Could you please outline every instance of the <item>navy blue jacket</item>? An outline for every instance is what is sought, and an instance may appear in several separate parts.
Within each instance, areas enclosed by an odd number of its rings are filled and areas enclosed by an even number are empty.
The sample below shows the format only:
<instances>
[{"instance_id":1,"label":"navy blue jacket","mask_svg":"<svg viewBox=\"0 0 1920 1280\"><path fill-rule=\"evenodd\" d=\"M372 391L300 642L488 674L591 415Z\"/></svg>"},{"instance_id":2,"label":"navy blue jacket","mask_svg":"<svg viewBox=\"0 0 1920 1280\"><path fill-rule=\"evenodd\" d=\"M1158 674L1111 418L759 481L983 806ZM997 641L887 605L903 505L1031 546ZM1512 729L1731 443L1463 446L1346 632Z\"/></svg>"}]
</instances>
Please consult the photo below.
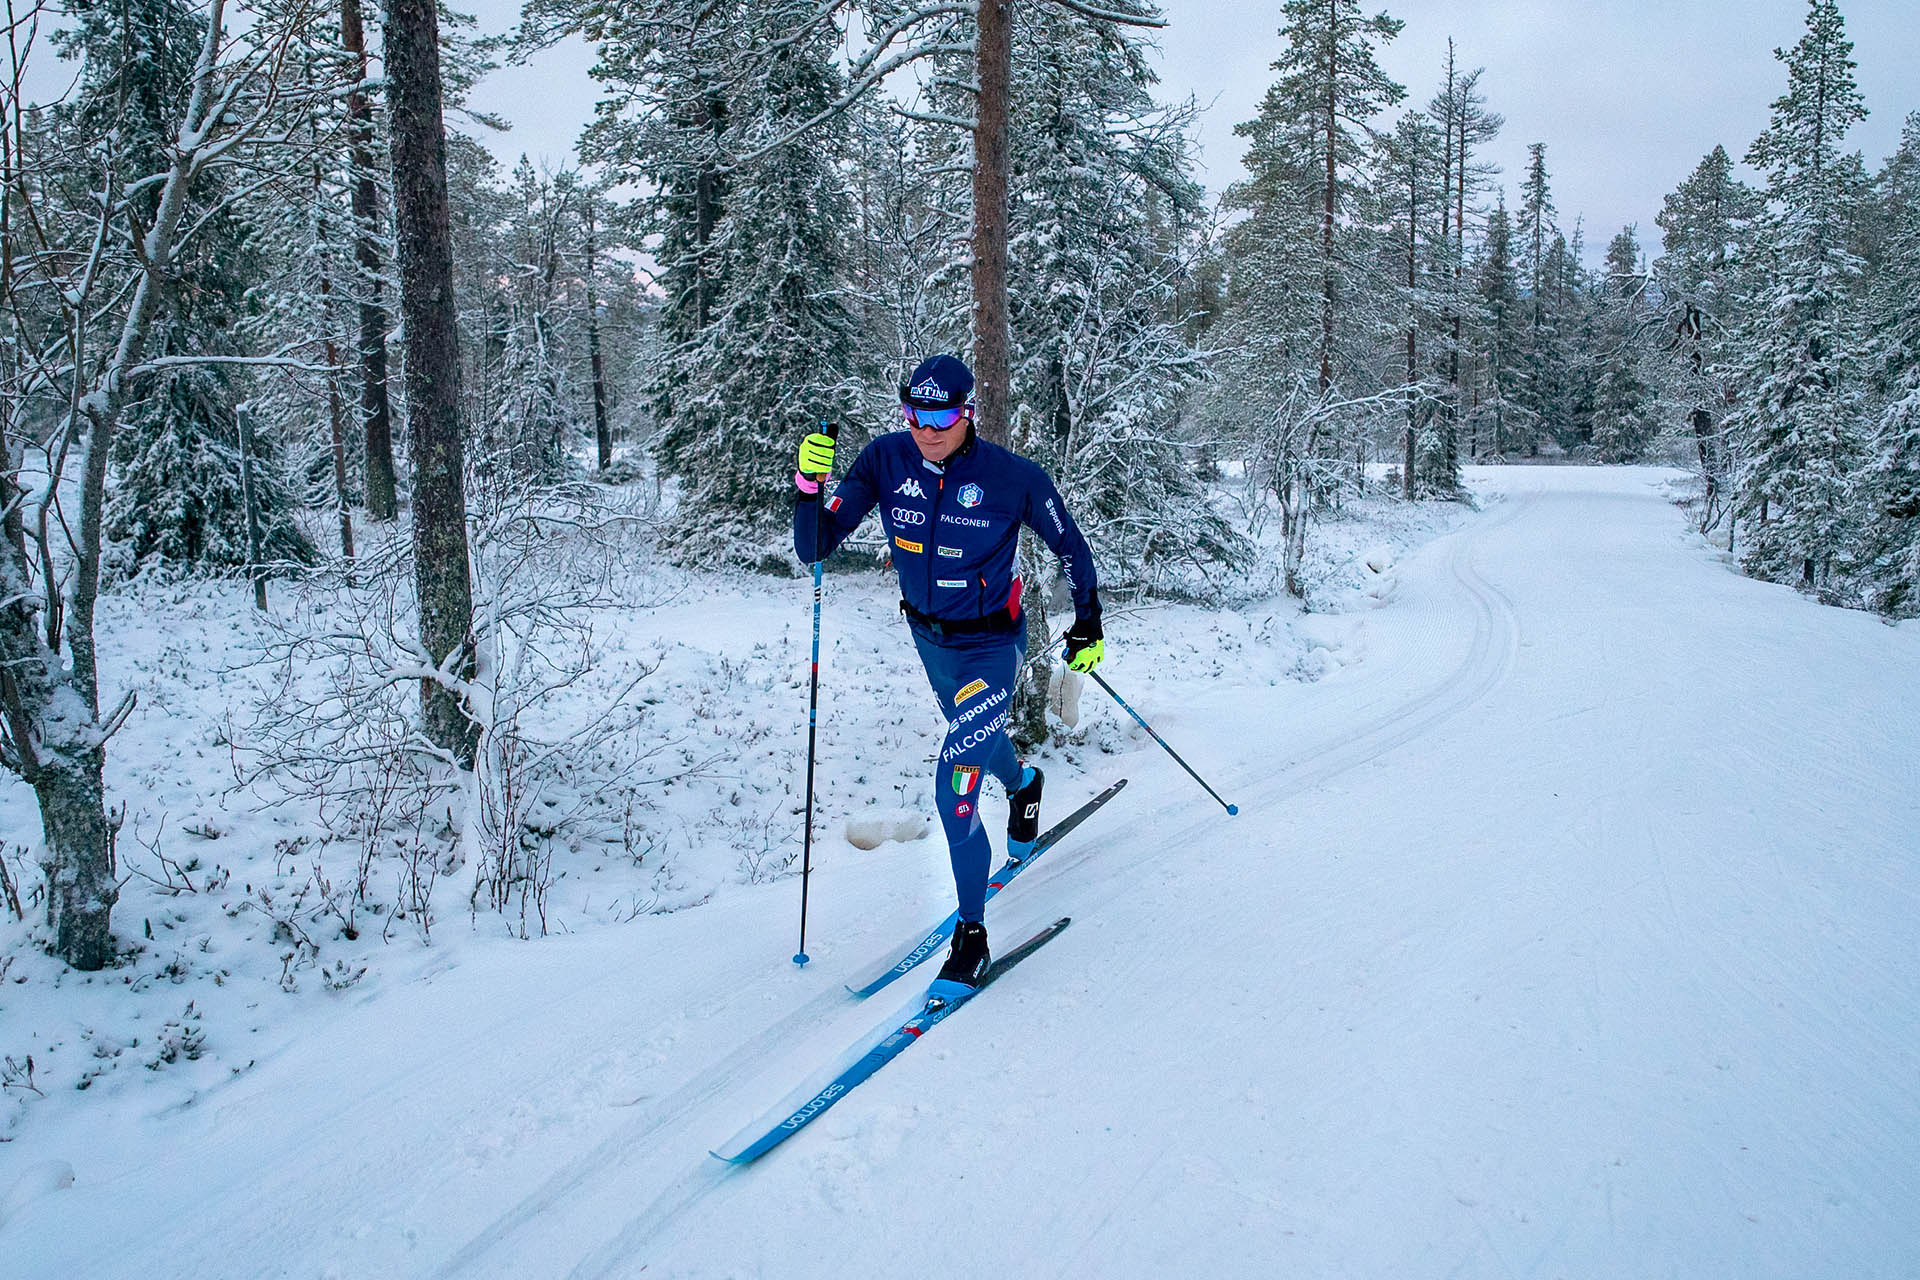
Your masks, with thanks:
<instances>
[{"instance_id":1,"label":"navy blue jacket","mask_svg":"<svg viewBox=\"0 0 1920 1280\"><path fill-rule=\"evenodd\" d=\"M1023 523L1035 531L1060 560L1080 620L1099 615L1091 551L1044 468L1006 449L977 438L969 425L967 443L943 465L925 461L907 430L892 431L871 441L821 510L818 498L804 498L795 505L795 551L804 563L825 558L878 505L905 601L917 612L944 621L982 618L1003 608L1019 616L1019 585L1015 570L1018 527Z\"/></svg>"}]
</instances>

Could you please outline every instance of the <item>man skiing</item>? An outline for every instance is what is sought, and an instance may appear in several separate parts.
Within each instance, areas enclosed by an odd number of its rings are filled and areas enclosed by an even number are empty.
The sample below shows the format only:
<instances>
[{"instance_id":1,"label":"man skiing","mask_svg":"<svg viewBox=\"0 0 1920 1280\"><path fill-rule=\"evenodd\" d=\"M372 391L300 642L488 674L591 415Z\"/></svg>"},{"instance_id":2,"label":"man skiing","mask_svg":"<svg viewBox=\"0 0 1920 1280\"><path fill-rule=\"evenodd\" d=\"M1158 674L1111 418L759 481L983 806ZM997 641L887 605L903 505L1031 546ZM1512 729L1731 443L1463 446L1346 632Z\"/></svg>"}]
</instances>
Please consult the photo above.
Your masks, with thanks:
<instances>
[{"instance_id":1,"label":"man skiing","mask_svg":"<svg viewBox=\"0 0 1920 1280\"><path fill-rule=\"evenodd\" d=\"M975 435L972 372L953 355L936 355L921 362L898 388L906 429L882 434L865 447L822 509L821 485L834 464L834 441L822 433L807 434L799 449L794 533L796 554L807 564L823 559L878 505L903 595L900 607L948 726L936 766L934 793L950 852L961 920L939 978L976 986L991 964L983 913L992 850L979 813L982 772L998 780L1009 796L1008 859L1017 863L1029 854L1037 837L1043 776L1038 768L1021 766L1006 730L1014 688L1025 650L1020 581L1014 568L1019 526L1025 523L1058 556L1075 604L1075 621L1066 634L1068 666L1086 673L1105 656L1092 553L1048 475L1039 465Z\"/></svg>"}]
</instances>

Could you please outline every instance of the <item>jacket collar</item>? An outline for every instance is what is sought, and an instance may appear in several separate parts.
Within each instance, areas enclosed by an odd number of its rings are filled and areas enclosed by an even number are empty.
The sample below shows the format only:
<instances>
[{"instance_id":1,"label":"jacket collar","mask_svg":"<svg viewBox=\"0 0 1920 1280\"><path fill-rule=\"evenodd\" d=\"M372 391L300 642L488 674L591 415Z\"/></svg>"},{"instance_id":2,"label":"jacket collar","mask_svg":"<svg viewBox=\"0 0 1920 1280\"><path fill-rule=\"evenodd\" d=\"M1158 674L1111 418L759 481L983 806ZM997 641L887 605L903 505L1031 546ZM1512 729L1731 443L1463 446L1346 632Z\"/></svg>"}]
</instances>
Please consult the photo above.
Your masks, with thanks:
<instances>
[{"instance_id":1,"label":"jacket collar","mask_svg":"<svg viewBox=\"0 0 1920 1280\"><path fill-rule=\"evenodd\" d=\"M975 427L970 420L966 427L966 437L960 446L941 463L931 462L921 457L922 466L939 474L945 474L957 464L962 463L976 453L978 445Z\"/></svg>"}]
</instances>

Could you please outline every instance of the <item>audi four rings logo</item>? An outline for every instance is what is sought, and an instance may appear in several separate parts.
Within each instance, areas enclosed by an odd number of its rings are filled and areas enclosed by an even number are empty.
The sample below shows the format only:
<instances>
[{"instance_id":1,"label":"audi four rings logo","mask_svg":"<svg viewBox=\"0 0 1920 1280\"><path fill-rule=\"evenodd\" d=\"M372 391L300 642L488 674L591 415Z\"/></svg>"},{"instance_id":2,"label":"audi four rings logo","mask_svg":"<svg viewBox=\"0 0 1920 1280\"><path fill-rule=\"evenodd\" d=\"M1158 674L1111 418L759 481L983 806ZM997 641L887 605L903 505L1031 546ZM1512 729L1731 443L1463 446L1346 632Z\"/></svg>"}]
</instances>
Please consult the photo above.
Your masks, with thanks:
<instances>
[{"instance_id":1,"label":"audi four rings logo","mask_svg":"<svg viewBox=\"0 0 1920 1280\"><path fill-rule=\"evenodd\" d=\"M924 524L928 518L924 512L902 507L896 507L891 510L892 519L896 524L906 526L915 526Z\"/></svg>"}]
</instances>

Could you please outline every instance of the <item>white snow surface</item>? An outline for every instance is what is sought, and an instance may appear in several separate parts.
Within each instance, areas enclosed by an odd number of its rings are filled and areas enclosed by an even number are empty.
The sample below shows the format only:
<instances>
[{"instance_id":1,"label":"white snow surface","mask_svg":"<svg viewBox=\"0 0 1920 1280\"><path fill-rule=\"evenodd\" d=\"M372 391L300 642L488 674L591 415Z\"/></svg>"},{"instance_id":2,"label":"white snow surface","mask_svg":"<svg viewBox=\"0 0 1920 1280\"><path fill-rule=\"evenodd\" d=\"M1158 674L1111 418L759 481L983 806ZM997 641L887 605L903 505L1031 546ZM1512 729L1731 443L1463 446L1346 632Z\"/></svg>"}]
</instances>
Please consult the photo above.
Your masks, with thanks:
<instances>
[{"instance_id":1,"label":"white snow surface","mask_svg":"<svg viewBox=\"0 0 1920 1280\"><path fill-rule=\"evenodd\" d=\"M197 855L237 883L166 898L131 880L115 919L122 935L157 932L123 971L64 974L6 920L0 1054L37 1057L39 1097L9 1078L0 1162L0 1267L9 1277L460 1276L1916 1276L1920 1261L1920 633L1737 576L1688 528L1660 470L1512 467L1473 473L1480 511L1346 533L1313 614L1278 599L1227 611L1165 606L1110 618L1107 678L1242 812L1231 819L1089 684L1080 729L1045 753L1050 817L1122 775L1129 790L990 905L997 945L1066 914L1072 927L781 1148L740 1170L706 1152L900 1010L913 982L861 1004L841 982L950 908L951 884L927 783L941 725L880 575L829 581L821 756L825 796L804 969L793 966L798 880L739 852L754 824L787 828L804 746L805 585L715 578L627 622L608 654L666 655L653 691L689 759L734 742L732 756L673 785L647 817L675 834L653 861L578 858L554 895L567 934L519 942L493 917L449 909L431 938L323 940L320 958L371 969L339 990L282 963L271 938L243 936L240 882L263 883L297 817L261 815L225 791L223 647L248 626L239 593L153 621L139 676L153 687L115 747L114 790L138 816L219 831ZM0 812L9 844L33 839L32 797L14 783ZM200 1027L197 1053L165 1062L163 1022Z\"/></svg>"}]
</instances>

